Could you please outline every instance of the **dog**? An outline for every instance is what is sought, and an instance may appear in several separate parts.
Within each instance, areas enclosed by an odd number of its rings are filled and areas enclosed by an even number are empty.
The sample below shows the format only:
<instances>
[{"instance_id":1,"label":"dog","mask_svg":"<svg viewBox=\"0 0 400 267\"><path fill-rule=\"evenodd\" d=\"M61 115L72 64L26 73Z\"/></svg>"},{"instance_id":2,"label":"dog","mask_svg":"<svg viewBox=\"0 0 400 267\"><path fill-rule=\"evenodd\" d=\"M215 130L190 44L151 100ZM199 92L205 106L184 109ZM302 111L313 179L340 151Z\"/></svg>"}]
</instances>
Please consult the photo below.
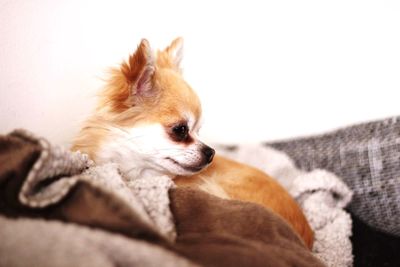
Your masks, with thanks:
<instances>
[{"instance_id":1,"label":"dog","mask_svg":"<svg viewBox=\"0 0 400 267\"><path fill-rule=\"evenodd\" d=\"M117 164L124 177L148 177L158 175L169 175L178 186L190 186L197 187L214 195L227 198L258 203L282 217L299 235L307 247L311 249L313 244L313 233L304 215L298 205L279 183L258 169L215 155L215 150L198 139L198 132L201 126L201 104L197 95L187 82L183 79L180 64L182 57L183 40L177 37L167 48L153 53L147 40L143 39L133 54L117 68L112 69L106 86L99 96L99 100L96 110L87 120L74 141L72 149L85 153L98 164L113 162Z\"/></svg>"}]
</instances>

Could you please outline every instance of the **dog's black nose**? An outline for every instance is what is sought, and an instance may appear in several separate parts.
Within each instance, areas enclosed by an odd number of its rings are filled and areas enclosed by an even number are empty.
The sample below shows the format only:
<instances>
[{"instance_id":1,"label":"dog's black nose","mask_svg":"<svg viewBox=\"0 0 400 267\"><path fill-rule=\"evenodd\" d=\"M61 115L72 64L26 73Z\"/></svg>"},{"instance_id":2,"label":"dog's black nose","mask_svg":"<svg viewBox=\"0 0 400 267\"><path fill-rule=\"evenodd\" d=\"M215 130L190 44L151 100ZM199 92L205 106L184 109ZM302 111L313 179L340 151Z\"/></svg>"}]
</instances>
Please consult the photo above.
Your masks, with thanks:
<instances>
[{"instance_id":1,"label":"dog's black nose","mask_svg":"<svg viewBox=\"0 0 400 267\"><path fill-rule=\"evenodd\" d=\"M212 162L213 158L215 154L215 150L210 147L206 146L204 148L203 146L202 152L205 157L205 159L207 163L207 164Z\"/></svg>"}]
</instances>

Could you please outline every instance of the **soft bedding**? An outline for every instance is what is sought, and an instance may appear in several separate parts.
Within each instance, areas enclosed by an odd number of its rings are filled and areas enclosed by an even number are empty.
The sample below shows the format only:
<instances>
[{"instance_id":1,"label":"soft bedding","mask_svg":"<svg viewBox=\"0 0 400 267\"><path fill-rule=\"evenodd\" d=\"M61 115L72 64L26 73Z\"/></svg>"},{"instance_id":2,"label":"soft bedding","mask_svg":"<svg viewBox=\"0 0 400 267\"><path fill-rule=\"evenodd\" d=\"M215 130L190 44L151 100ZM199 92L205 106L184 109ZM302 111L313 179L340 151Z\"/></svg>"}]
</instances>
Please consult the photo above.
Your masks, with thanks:
<instances>
[{"instance_id":1,"label":"soft bedding","mask_svg":"<svg viewBox=\"0 0 400 267\"><path fill-rule=\"evenodd\" d=\"M324 134L307 136L255 145L235 145L223 148L222 152L226 153L233 158L258 167L271 174L290 190L291 186L298 184L294 182L298 177L302 177L304 173L313 174L321 168L335 175L351 189L353 197L346 209L338 213L351 215L351 232L348 231L349 220L340 220L348 226L342 226L337 233L343 237L337 244L344 242L352 246L353 265L357 267L373 267L380 266L395 267L400 266L400 255L398 251L400 244L400 123L400 117L390 118L347 126ZM343 194L333 193L333 202L343 207ZM329 237L322 240L327 244L336 239ZM343 254L339 252L337 259L343 263L347 262L341 258ZM308 187L312 184L304 180L303 185ZM336 253L328 248L327 255ZM319 230L314 228L318 236ZM297 200L303 202L303 197ZM349 248L343 251L349 253Z\"/></svg>"},{"instance_id":2,"label":"soft bedding","mask_svg":"<svg viewBox=\"0 0 400 267\"><path fill-rule=\"evenodd\" d=\"M216 198L203 192L187 188L176 188L170 179L164 176L143 180L139 178L127 181L114 165L95 166L85 155L61 149L45 140L25 131L19 130L0 138L0 266L197 266L326 266L306 248L300 239L282 219L260 206L255 204Z\"/></svg>"},{"instance_id":3,"label":"soft bedding","mask_svg":"<svg viewBox=\"0 0 400 267\"><path fill-rule=\"evenodd\" d=\"M354 258L354 266L370 267L381 266L395 267L400 265L400 256L398 252L400 245L400 116L347 126L327 133L277 142L268 143L267 145L286 153L292 158L297 167L305 171L321 168L331 171L340 177L350 188L353 192L353 199L350 203L348 209L353 219L352 241Z\"/></svg>"},{"instance_id":4,"label":"soft bedding","mask_svg":"<svg viewBox=\"0 0 400 267\"><path fill-rule=\"evenodd\" d=\"M277 179L289 192L298 202L302 208L314 232L315 238L313 249L313 253L328 266L337 267L347 267L353 265L352 245L350 240L352 223L350 216L344 209L350 202L352 197L352 192L344 182L333 173L322 169L316 169L309 172L300 170L295 166L293 161L285 154L272 148L259 145L241 145L232 150L232 148L220 147L218 151L226 156L254 166L268 173Z\"/></svg>"},{"instance_id":5,"label":"soft bedding","mask_svg":"<svg viewBox=\"0 0 400 267\"><path fill-rule=\"evenodd\" d=\"M95 166L85 155L64 150L26 131L16 131L0 139L0 266L232 266L400 266L398 250L400 243L398 227L400 160L400 118L396 117L388 119L351 126L326 134L251 146L220 147L218 152L265 170L279 180L300 203L316 234L316 243L311 254L288 225L275 215L255 204L219 199L199 191L186 188L176 188L168 177L157 177L146 179L125 180L114 165Z\"/></svg>"}]
</instances>

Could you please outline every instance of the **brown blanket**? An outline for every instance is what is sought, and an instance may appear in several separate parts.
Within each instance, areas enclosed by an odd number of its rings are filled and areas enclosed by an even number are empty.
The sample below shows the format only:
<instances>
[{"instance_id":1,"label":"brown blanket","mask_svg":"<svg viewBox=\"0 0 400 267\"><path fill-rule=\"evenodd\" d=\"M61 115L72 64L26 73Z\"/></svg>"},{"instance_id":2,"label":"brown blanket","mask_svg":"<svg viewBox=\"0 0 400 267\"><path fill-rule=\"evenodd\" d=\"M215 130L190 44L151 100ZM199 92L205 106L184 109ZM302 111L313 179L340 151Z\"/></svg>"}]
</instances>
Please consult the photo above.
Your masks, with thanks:
<instances>
[{"instance_id":1,"label":"brown blanket","mask_svg":"<svg viewBox=\"0 0 400 267\"><path fill-rule=\"evenodd\" d=\"M255 204L220 199L199 191L186 188L173 188L169 190L170 210L157 213L146 214L149 210L140 206L140 199L133 205L116 192L99 183L94 182L96 173L87 170L94 167L85 156L66 151L54 153L54 148L44 139L38 138L24 131L17 131L9 135L0 137L0 266L171 266L325 266L306 249L297 236L285 222L267 210ZM171 236L172 228L167 231L163 225L168 225L168 216L156 223L158 214L172 212L177 235L175 241ZM40 159L52 153L60 156L49 159L46 163L52 166L51 171L45 172Z\"/></svg>"}]
</instances>

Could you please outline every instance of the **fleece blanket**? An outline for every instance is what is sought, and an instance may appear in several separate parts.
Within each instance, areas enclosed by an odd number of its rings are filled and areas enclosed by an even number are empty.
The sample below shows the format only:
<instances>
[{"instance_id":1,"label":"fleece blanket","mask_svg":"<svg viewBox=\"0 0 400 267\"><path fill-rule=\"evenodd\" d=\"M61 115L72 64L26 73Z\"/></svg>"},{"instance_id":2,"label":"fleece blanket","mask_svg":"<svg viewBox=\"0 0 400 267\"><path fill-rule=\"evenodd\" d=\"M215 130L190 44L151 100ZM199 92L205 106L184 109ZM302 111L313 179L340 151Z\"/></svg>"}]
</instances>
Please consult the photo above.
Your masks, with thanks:
<instances>
[{"instance_id":1,"label":"fleece blanket","mask_svg":"<svg viewBox=\"0 0 400 267\"><path fill-rule=\"evenodd\" d=\"M350 240L351 232L351 220L350 216L344 209L350 202L352 195L351 191L335 174L321 169L317 169L310 172L303 171L297 168L292 160L284 153L269 147L254 144L256 145L239 145L235 147L230 147L218 146L219 153L231 158L248 164L258 168L276 178L291 194L300 204L315 234L315 241L313 249L314 254L329 266L336 267L347 267L353 265L352 245Z\"/></svg>"},{"instance_id":2,"label":"fleece blanket","mask_svg":"<svg viewBox=\"0 0 400 267\"><path fill-rule=\"evenodd\" d=\"M273 147L289 154L293 159L298 167L304 170L311 170L315 168L322 168L327 169L339 175L354 191L354 196L349 208L353 214L369 225L381 231L400 237L400 166L399 162L400 152L400 116L386 119L359 124L346 127L324 134L271 143Z\"/></svg>"},{"instance_id":3,"label":"fleece blanket","mask_svg":"<svg viewBox=\"0 0 400 267\"><path fill-rule=\"evenodd\" d=\"M309 171L318 168L326 169L338 175L353 191L353 198L348 208L353 219L353 233L352 238L355 266L369 267L382 266L400 266L400 255L398 251L400 244L400 167L399 161L400 151L400 116L346 126L326 133L271 142L266 144L290 155L298 167L305 171Z\"/></svg>"},{"instance_id":4,"label":"fleece blanket","mask_svg":"<svg viewBox=\"0 0 400 267\"><path fill-rule=\"evenodd\" d=\"M16 131L6 136L0 136L0 266L198 266L326 266L307 250L290 226L277 216L257 204L220 199L200 191L187 188L175 188L171 180L164 176L143 180L139 178L127 181L119 172L115 165L96 166L84 155L63 150L25 131Z\"/></svg>"}]
</instances>

